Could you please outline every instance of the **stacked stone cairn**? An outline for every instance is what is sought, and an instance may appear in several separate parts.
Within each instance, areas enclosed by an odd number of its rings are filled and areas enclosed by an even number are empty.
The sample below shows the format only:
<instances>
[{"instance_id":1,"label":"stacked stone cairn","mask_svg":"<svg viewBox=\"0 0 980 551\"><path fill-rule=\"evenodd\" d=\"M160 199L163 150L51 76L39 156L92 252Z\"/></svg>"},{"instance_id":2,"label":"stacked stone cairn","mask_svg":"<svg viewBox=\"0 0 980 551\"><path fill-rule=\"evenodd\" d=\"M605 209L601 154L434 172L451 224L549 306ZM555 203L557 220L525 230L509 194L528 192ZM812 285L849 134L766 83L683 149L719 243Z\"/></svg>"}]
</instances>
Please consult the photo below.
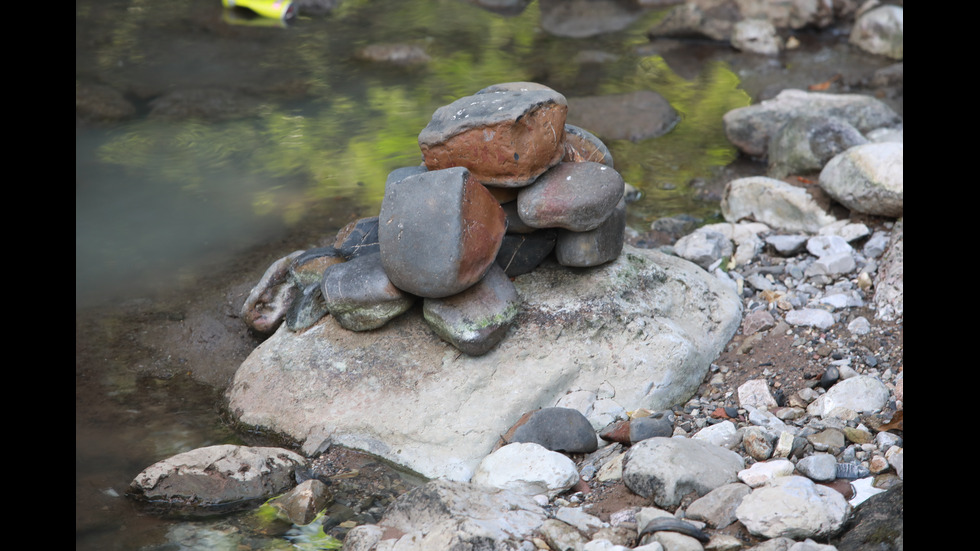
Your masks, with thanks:
<instances>
[{"instance_id":1,"label":"stacked stone cairn","mask_svg":"<svg viewBox=\"0 0 980 551\"><path fill-rule=\"evenodd\" d=\"M296 331L310 327L328 312L345 329L356 331L376 329L410 309L418 298L422 298L424 318L435 333L467 355L480 356L499 344L520 311L520 302L512 278L533 270L553 252L558 264L577 268L597 266L613 260L622 252L626 221L625 185L606 146L591 133L566 123L567 103L563 95L540 84L521 82L494 85L438 109L418 139L425 164L397 169L388 175L379 216L357 220L340 231L333 246L293 253L271 267L244 306L243 316L256 331L271 332L278 325L268 311L279 306L289 329ZM282 284L275 287L277 273Z\"/></svg>"}]
</instances>

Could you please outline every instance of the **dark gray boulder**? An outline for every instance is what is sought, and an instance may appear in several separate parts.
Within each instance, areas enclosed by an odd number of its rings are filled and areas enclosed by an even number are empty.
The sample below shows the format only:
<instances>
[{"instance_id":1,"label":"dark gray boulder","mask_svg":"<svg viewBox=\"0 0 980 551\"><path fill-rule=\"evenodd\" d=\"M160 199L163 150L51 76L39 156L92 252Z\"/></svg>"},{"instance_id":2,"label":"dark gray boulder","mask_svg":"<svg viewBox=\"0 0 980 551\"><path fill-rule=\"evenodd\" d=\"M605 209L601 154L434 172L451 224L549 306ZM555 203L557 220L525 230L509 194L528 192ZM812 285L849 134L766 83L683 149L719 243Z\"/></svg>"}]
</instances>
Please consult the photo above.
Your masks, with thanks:
<instances>
[{"instance_id":1,"label":"dark gray boulder","mask_svg":"<svg viewBox=\"0 0 980 551\"><path fill-rule=\"evenodd\" d=\"M852 517L846 523L841 534L830 541L840 551L859 551L871 549L878 551L902 551L904 544L904 484L897 484L885 492L873 495L856 508Z\"/></svg>"},{"instance_id":2,"label":"dark gray boulder","mask_svg":"<svg viewBox=\"0 0 980 551\"><path fill-rule=\"evenodd\" d=\"M400 180L390 182L386 189L380 212L378 232L382 265L392 283L403 291L424 297L441 298L461 292L480 280L494 261L506 229L506 216L496 200L485 187L473 178L467 168L456 167L409 176Z\"/></svg>"},{"instance_id":3,"label":"dark gray boulder","mask_svg":"<svg viewBox=\"0 0 980 551\"><path fill-rule=\"evenodd\" d=\"M509 443L536 443L549 450L570 453L590 453L596 450L598 446L596 435L589 421L582 413L575 409L558 407L550 407L537 410L525 416L514 430L508 439Z\"/></svg>"},{"instance_id":4,"label":"dark gray boulder","mask_svg":"<svg viewBox=\"0 0 980 551\"><path fill-rule=\"evenodd\" d=\"M554 250L558 235L558 230L552 229L541 229L530 233L514 234L505 235L500 249L496 258L496 262L508 276L513 277L531 272L541 264Z\"/></svg>"},{"instance_id":5,"label":"dark gray boulder","mask_svg":"<svg viewBox=\"0 0 980 551\"><path fill-rule=\"evenodd\" d=\"M339 231L334 245L338 253L344 258L348 260L356 256L380 252L380 247L378 235L378 216L362 218L352 222Z\"/></svg>"},{"instance_id":6,"label":"dark gray boulder","mask_svg":"<svg viewBox=\"0 0 980 551\"><path fill-rule=\"evenodd\" d=\"M622 198L610 216L597 227L590 231L576 232L560 229L555 246L555 254L558 261L561 265L572 267L588 267L597 266L613 260L618 257L623 249L626 224L626 204Z\"/></svg>"}]
</instances>

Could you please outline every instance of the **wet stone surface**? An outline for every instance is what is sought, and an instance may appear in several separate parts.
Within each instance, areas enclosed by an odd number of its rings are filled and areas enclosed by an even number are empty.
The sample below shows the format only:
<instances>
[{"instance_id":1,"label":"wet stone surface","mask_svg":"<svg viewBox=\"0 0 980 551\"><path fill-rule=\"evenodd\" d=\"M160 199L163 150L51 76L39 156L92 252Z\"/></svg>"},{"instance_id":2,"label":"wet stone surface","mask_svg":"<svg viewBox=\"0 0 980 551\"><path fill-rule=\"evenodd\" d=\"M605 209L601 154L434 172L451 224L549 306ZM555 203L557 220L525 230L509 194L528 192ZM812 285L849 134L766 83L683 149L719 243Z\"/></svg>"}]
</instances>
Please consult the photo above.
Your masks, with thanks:
<instances>
[{"instance_id":1,"label":"wet stone surface","mask_svg":"<svg viewBox=\"0 0 980 551\"><path fill-rule=\"evenodd\" d=\"M328 519L324 523L324 532L342 540L349 529L356 525L377 523L387 507L395 498L424 482L422 478L405 471L401 471L369 454L341 447L334 446L311 462L307 476L324 482L333 496L333 502L326 512Z\"/></svg>"}]
</instances>

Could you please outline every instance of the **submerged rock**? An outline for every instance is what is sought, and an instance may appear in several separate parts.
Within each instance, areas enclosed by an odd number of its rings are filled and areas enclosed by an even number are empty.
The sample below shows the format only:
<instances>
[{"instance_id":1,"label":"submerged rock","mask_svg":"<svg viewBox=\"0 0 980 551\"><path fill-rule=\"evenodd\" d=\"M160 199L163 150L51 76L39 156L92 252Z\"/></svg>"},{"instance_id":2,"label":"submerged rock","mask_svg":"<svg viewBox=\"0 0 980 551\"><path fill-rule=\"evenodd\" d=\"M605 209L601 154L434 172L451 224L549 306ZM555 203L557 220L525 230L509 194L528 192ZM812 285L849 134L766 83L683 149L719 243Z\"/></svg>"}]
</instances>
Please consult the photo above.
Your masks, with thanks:
<instances>
[{"instance_id":1,"label":"submerged rock","mask_svg":"<svg viewBox=\"0 0 980 551\"><path fill-rule=\"evenodd\" d=\"M385 63L396 66L408 67L427 64L431 59L423 47L414 44L398 43L378 43L368 45L358 50L354 55L355 59L363 61Z\"/></svg>"},{"instance_id":2,"label":"submerged rock","mask_svg":"<svg viewBox=\"0 0 980 551\"><path fill-rule=\"evenodd\" d=\"M113 122L127 119L135 115L136 109L124 96L120 91L105 85L81 81L76 81L76 119L80 121L93 122Z\"/></svg>"},{"instance_id":3,"label":"submerged rock","mask_svg":"<svg viewBox=\"0 0 980 551\"><path fill-rule=\"evenodd\" d=\"M723 118L726 135L731 143L748 155L761 157L767 153L770 139L789 121L800 116L821 116L837 118L847 122L863 133L877 129L897 126L902 123L901 117L885 103L873 97L859 94L834 94L788 89L779 93L775 98L727 112Z\"/></svg>"},{"instance_id":4,"label":"submerged rock","mask_svg":"<svg viewBox=\"0 0 980 551\"><path fill-rule=\"evenodd\" d=\"M589 130L604 139L627 139L635 142L664 135L671 131L680 120L680 115L661 94L650 90L642 90L625 94L569 98L569 123Z\"/></svg>"}]
</instances>

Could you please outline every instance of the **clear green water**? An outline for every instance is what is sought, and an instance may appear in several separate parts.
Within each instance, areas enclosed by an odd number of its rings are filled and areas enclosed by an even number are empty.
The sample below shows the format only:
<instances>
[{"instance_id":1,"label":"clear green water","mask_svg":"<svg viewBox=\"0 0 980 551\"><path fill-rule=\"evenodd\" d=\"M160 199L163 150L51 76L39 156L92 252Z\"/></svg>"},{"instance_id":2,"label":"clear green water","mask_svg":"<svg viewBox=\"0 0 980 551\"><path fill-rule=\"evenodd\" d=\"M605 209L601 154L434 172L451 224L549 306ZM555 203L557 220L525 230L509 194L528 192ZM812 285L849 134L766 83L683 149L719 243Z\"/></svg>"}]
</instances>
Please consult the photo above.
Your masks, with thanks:
<instances>
[{"instance_id":1,"label":"clear green water","mask_svg":"<svg viewBox=\"0 0 980 551\"><path fill-rule=\"evenodd\" d=\"M500 16L459 0L427 1L344 1L329 17L301 18L289 29L240 26L225 23L218 0L175 0L167 3L82 0L76 3L76 81L105 83L125 93L139 108L138 116L122 124L76 127L76 303L95 298L109 287L115 292L137 280L174 281L203 260L267 240L297 224L316 224L314 216L336 207L376 214L387 174L393 169L421 162L416 138L436 108L494 83L535 80L573 97L653 89L668 99L683 119L669 135L639 142L606 140L623 177L645 194L630 210L630 225L643 231L654 218L684 213L706 218L717 214L717 205L697 201L687 184L730 162L737 155L722 133L721 115L750 101L725 63L706 62L693 80L680 77L658 56L642 55L646 29L662 14L648 11L623 31L586 38L561 38L542 31L536 2L516 16ZM155 98L172 90L215 89L234 94L246 115L223 120L167 119L146 116ZM421 46L432 60L421 67L401 67L357 61L354 54L363 46L380 42L398 42ZM610 60L600 64L575 62L582 52L602 51Z\"/></svg>"}]
</instances>

